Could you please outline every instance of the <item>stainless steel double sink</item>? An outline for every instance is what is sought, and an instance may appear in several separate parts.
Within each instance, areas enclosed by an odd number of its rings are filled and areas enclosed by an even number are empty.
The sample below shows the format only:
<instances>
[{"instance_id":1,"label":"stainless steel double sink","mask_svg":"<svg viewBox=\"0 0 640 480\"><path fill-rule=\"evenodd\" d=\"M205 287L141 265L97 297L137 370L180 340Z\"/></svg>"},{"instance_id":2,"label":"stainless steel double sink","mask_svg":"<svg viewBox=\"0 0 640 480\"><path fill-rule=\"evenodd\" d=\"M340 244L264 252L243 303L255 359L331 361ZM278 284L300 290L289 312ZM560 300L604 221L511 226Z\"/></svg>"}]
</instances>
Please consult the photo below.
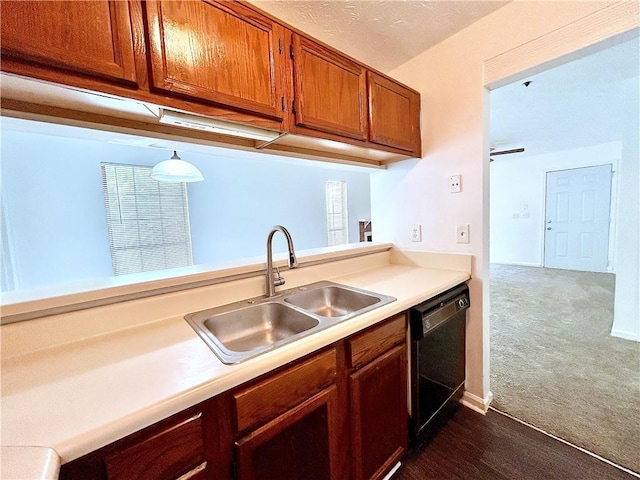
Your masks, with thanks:
<instances>
[{"instance_id":1,"label":"stainless steel double sink","mask_svg":"<svg viewBox=\"0 0 640 480\"><path fill-rule=\"evenodd\" d=\"M336 324L395 301L393 297L335 283L326 281L322 281L282 292L273 297L258 297L186 315L185 319L220 359L223 363L230 364L237 363L290 343Z\"/></svg>"}]
</instances>

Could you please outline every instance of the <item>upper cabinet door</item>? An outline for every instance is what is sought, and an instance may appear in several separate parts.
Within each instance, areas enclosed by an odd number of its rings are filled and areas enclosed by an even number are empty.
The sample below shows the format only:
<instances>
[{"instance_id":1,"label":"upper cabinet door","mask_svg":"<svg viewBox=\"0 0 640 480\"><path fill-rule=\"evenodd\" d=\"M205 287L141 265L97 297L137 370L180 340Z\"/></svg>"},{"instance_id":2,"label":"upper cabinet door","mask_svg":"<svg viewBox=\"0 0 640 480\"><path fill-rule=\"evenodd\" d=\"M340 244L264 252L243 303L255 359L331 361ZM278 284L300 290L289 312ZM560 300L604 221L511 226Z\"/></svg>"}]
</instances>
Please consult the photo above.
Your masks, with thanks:
<instances>
[{"instance_id":1,"label":"upper cabinet door","mask_svg":"<svg viewBox=\"0 0 640 480\"><path fill-rule=\"evenodd\" d=\"M366 141L366 71L364 67L344 57L301 36L293 34L293 63L296 125L307 128Z\"/></svg>"},{"instance_id":2,"label":"upper cabinet door","mask_svg":"<svg viewBox=\"0 0 640 480\"><path fill-rule=\"evenodd\" d=\"M79 1L9 1L3 0L0 18L1 46L3 57L41 65L57 67L70 71L95 77L131 83L136 83L136 74L129 2L117 0L109 1L101 0Z\"/></svg>"},{"instance_id":3,"label":"upper cabinet door","mask_svg":"<svg viewBox=\"0 0 640 480\"><path fill-rule=\"evenodd\" d=\"M283 118L282 77L282 41L277 24L241 4L229 1L220 2L187 0L183 1L146 1L149 35L149 51L152 71L151 82L156 89L189 97L197 101L203 101L277 120Z\"/></svg>"},{"instance_id":4,"label":"upper cabinet door","mask_svg":"<svg viewBox=\"0 0 640 480\"><path fill-rule=\"evenodd\" d=\"M410 151L416 156L420 156L420 99L419 94L401 85L369 71L368 75L369 107L369 141L378 144Z\"/></svg>"}]
</instances>

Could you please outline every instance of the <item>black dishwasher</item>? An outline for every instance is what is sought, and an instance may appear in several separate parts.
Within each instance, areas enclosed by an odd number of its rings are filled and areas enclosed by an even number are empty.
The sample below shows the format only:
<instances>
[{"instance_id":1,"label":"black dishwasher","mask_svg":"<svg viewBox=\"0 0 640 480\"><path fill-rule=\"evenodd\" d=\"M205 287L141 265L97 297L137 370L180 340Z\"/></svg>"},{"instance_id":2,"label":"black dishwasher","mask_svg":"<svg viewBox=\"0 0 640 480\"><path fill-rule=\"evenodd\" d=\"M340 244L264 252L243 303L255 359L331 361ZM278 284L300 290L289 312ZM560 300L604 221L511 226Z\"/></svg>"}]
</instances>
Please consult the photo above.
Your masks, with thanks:
<instances>
[{"instance_id":1,"label":"black dishwasher","mask_svg":"<svg viewBox=\"0 0 640 480\"><path fill-rule=\"evenodd\" d=\"M466 312L469 307L469 291L466 284L462 284L410 309L410 331L411 337L410 350L411 407L410 438L413 445L427 439L453 412L464 391L465 371L465 348Z\"/></svg>"}]
</instances>

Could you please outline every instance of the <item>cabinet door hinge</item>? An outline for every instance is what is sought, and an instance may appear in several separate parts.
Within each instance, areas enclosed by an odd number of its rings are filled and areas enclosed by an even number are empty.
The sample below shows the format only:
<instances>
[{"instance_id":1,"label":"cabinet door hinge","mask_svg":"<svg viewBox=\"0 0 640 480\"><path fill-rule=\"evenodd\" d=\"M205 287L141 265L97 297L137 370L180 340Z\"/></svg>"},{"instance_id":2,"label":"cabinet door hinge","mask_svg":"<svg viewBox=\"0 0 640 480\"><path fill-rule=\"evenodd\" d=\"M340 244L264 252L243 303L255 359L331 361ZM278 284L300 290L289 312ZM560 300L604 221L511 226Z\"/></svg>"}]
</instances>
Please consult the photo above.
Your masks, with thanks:
<instances>
[{"instance_id":1,"label":"cabinet door hinge","mask_svg":"<svg viewBox=\"0 0 640 480\"><path fill-rule=\"evenodd\" d=\"M281 108L284 113L285 110L285 100L283 95L281 98Z\"/></svg>"},{"instance_id":2,"label":"cabinet door hinge","mask_svg":"<svg viewBox=\"0 0 640 480\"><path fill-rule=\"evenodd\" d=\"M295 114L296 114L296 109L295 100L293 100L292 103L292 113Z\"/></svg>"},{"instance_id":3,"label":"cabinet door hinge","mask_svg":"<svg viewBox=\"0 0 640 480\"><path fill-rule=\"evenodd\" d=\"M278 49L280 54L282 54L282 41L279 37L278 42Z\"/></svg>"},{"instance_id":4,"label":"cabinet door hinge","mask_svg":"<svg viewBox=\"0 0 640 480\"><path fill-rule=\"evenodd\" d=\"M294 52L293 45L290 45L290 58L293 59L294 59Z\"/></svg>"}]
</instances>

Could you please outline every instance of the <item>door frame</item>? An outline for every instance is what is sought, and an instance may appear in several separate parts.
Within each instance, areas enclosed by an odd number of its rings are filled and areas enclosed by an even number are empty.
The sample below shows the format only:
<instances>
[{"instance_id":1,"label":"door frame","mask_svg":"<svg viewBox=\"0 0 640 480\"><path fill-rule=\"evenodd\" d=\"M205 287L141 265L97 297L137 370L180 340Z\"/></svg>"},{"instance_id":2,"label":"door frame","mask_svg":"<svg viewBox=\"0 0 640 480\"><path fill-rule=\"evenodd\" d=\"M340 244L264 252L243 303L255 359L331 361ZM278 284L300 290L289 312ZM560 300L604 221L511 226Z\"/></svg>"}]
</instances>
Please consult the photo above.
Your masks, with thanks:
<instances>
[{"instance_id":1,"label":"door frame","mask_svg":"<svg viewBox=\"0 0 640 480\"><path fill-rule=\"evenodd\" d=\"M637 8L634 4L619 3L603 7L584 17L574 19L564 24L562 28L523 42L519 41L512 47L483 61L483 97L482 101L483 131L482 145L483 153L482 182L482 235L479 259L480 283L480 293L476 295L472 289L472 299L477 300L480 306L481 328L471 329L471 333L478 338L467 345L467 351L474 353L479 350L482 355L474 355L479 361L479 366L472 369L467 368L468 385L474 387L472 395L465 391L464 404L486 413L493 398L490 386L490 294L489 280L490 210L489 192L490 188L489 173L490 91L518 80L523 80L531 73L552 65L559 65L579 58L587 52L613 45L625 39L637 37L638 21L630 22L630 15L617 15L619 10ZM558 42L558 35L564 35L564 42ZM584 28L587 23L591 25L589 29ZM615 235L609 239L615 243ZM476 383L480 386L479 390L475 389ZM615 186L615 174L612 181Z\"/></svg>"}]
</instances>

